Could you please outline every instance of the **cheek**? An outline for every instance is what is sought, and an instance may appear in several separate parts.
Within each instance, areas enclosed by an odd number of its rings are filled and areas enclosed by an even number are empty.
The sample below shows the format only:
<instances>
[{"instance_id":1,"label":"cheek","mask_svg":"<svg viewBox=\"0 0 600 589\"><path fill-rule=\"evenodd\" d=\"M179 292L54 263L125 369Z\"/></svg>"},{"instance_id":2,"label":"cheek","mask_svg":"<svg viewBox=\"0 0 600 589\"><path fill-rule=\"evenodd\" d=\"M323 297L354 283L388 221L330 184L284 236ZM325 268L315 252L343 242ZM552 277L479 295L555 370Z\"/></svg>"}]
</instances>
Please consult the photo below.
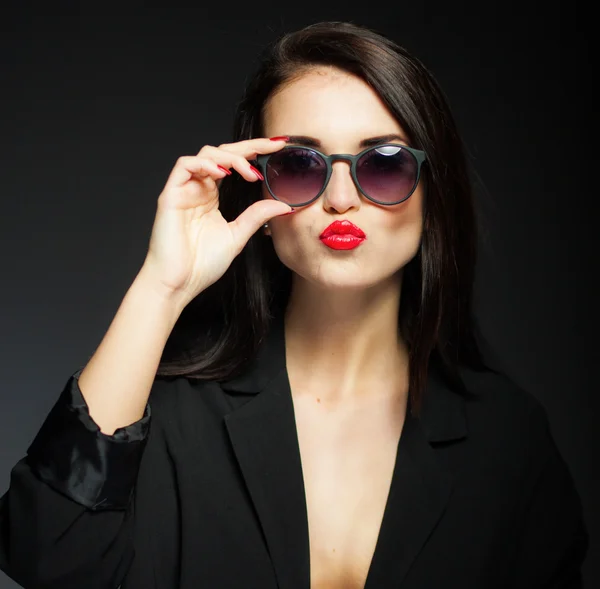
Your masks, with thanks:
<instances>
[{"instance_id":1,"label":"cheek","mask_svg":"<svg viewBox=\"0 0 600 589\"><path fill-rule=\"evenodd\" d=\"M409 199L402 204L407 206L405 208L398 217L398 224L403 225L408 223L413 224L422 220L423 215L424 193L421 182Z\"/></svg>"},{"instance_id":2,"label":"cheek","mask_svg":"<svg viewBox=\"0 0 600 589\"><path fill-rule=\"evenodd\" d=\"M405 244L405 249L404 254L406 258L406 263L416 255L419 249L421 243L424 224L423 223L424 218L423 213L423 194L421 190L417 190L410 198L405 221L398 229L399 240ZM417 197L413 200L412 196Z\"/></svg>"},{"instance_id":3,"label":"cheek","mask_svg":"<svg viewBox=\"0 0 600 589\"><path fill-rule=\"evenodd\" d=\"M396 272L410 262L419 251L423 228L422 217L416 207L414 213L402 215L402 221L386 228L371 236L371 249L369 253L369 263L374 270L388 274Z\"/></svg>"},{"instance_id":4,"label":"cheek","mask_svg":"<svg viewBox=\"0 0 600 589\"><path fill-rule=\"evenodd\" d=\"M302 274L301 268L306 267L307 261L310 257L310 252L320 245L321 243L311 244L306 236L302 241L299 235L299 229L294 228L289 218L284 220L270 221L271 237L272 242L277 255L282 263L292 270Z\"/></svg>"},{"instance_id":5,"label":"cheek","mask_svg":"<svg viewBox=\"0 0 600 589\"><path fill-rule=\"evenodd\" d=\"M419 187L411 196L408 200L400 204L396 210L390 210L391 215L386 215L383 222L379 225L381 229L378 234L382 238L377 242L378 248L390 248L394 249L394 243L398 250L407 254L416 252L420 243L423 229L423 192Z\"/></svg>"}]
</instances>

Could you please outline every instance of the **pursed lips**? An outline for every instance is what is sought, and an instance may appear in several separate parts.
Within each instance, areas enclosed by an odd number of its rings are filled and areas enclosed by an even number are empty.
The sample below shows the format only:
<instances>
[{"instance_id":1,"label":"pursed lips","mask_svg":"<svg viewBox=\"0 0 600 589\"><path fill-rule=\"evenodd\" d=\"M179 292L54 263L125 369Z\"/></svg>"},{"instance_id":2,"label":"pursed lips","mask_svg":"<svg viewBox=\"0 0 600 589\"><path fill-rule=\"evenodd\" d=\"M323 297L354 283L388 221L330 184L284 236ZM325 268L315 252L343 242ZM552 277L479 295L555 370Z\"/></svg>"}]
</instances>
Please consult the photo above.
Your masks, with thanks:
<instances>
[{"instance_id":1,"label":"pursed lips","mask_svg":"<svg viewBox=\"0 0 600 589\"><path fill-rule=\"evenodd\" d=\"M349 221L346 220L342 221L336 221L328 226L320 235L320 239L328 237L332 235L343 235L345 234L352 235L358 238L365 238L366 236L364 232L358 227Z\"/></svg>"}]
</instances>

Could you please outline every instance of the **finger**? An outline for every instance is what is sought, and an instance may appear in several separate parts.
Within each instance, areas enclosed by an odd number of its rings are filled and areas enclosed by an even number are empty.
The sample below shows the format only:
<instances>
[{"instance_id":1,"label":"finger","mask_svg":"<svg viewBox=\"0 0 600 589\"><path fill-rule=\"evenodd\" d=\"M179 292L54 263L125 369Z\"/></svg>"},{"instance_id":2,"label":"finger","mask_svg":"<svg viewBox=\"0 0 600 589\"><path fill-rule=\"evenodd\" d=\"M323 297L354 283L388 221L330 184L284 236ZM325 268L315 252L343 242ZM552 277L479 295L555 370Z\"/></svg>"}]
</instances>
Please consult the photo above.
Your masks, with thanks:
<instances>
[{"instance_id":1,"label":"finger","mask_svg":"<svg viewBox=\"0 0 600 589\"><path fill-rule=\"evenodd\" d=\"M240 155L210 146L206 146L211 148L204 151L201 150L204 158L213 160L217 164L228 170L233 168L245 179L252 182L263 179L252 170L257 170L246 158Z\"/></svg>"},{"instance_id":2,"label":"finger","mask_svg":"<svg viewBox=\"0 0 600 589\"><path fill-rule=\"evenodd\" d=\"M240 155L247 159L253 159L259 154L265 154L274 152L279 150L286 145L286 140L281 140L273 141L268 138L256 138L232 143L226 143L222 144L217 147L211 146L205 146L199 151L201 152L205 149L217 149L226 151Z\"/></svg>"},{"instance_id":3,"label":"finger","mask_svg":"<svg viewBox=\"0 0 600 589\"><path fill-rule=\"evenodd\" d=\"M266 222L276 216L289 213L293 210L290 206L279 201L266 199L255 202L246 209L233 221L229 223L237 249L238 253L240 252L255 232Z\"/></svg>"},{"instance_id":4,"label":"finger","mask_svg":"<svg viewBox=\"0 0 600 589\"><path fill-rule=\"evenodd\" d=\"M170 188L179 187L185 184L194 176L200 178L211 177L216 180L224 177L228 173L220 169L215 161L209 158L194 156L181 156L177 161L168 178L165 188Z\"/></svg>"}]
</instances>

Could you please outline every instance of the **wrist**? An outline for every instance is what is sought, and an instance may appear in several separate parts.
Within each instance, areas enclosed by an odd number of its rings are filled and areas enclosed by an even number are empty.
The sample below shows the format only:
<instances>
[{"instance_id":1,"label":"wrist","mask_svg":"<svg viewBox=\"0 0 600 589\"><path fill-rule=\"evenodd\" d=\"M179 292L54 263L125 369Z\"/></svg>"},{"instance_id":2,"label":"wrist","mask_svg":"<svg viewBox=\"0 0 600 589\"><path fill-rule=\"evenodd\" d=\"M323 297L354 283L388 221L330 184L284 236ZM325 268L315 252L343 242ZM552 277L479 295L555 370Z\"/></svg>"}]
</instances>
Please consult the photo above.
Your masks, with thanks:
<instances>
[{"instance_id":1,"label":"wrist","mask_svg":"<svg viewBox=\"0 0 600 589\"><path fill-rule=\"evenodd\" d=\"M142 296L151 298L155 304L162 308L167 309L174 313L178 317L188 303L183 292L172 289L155 279L150 268L145 265L143 265L135 279L131 288Z\"/></svg>"}]
</instances>

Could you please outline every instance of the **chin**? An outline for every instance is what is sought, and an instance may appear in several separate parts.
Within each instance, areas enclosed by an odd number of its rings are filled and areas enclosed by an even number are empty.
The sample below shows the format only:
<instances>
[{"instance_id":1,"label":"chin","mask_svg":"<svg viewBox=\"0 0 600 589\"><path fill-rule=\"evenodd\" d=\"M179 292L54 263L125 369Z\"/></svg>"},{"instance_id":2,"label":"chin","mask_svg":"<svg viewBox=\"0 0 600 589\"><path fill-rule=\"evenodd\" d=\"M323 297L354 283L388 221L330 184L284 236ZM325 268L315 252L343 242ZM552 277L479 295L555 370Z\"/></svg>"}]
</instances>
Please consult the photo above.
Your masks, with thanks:
<instances>
[{"instance_id":1,"label":"chin","mask_svg":"<svg viewBox=\"0 0 600 589\"><path fill-rule=\"evenodd\" d=\"M328 291L355 292L367 290L396 278L398 271L390 273L383 270L379 273L373 272L373 267L369 273L361 264L353 264L352 267L339 268L333 268L328 264L324 264L317 268L308 269L304 268L290 268L293 274L297 275L296 279L311 285L315 288Z\"/></svg>"},{"instance_id":2,"label":"chin","mask_svg":"<svg viewBox=\"0 0 600 589\"><path fill-rule=\"evenodd\" d=\"M295 280L309 284L314 288L326 290L353 291L366 290L381 285L397 282L405 264L410 260L405 256L401 256L396 260L387 259L383 260L378 256L354 256L354 250L349 250L309 252L301 249L295 251L287 249L276 253L280 260L292 273Z\"/></svg>"}]
</instances>

